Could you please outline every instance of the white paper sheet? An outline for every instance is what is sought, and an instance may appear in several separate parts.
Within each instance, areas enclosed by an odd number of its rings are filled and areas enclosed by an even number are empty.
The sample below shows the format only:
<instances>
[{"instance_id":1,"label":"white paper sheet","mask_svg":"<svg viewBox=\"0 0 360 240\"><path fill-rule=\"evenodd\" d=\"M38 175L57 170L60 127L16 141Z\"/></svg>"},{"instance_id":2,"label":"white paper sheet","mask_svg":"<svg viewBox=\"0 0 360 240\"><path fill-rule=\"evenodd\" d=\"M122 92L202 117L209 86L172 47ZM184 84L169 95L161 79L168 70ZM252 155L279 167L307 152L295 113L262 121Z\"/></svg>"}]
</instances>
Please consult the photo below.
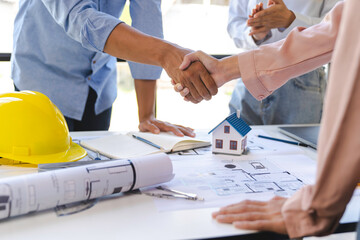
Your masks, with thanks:
<instances>
[{"instance_id":1,"label":"white paper sheet","mask_svg":"<svg viewBox=\"0 0 360 240\"><path fill-rule=\"evenodd\" d=\"M160 211L164 211L190 209L210 207L219 207L246 199L267 200L276 195L287 197L291 195L305 184L313 183L316 169L316 162L304 155L282 155L263 157L255 157L251 160L244 160L236 156L216 155L205 154L203 155L189 155L187 156L171 155L176 176L172 181L162 185L168 188L190 193L195 193L206 200L204 201L194 201L178 199L166 199L154 198L156 205ZM141 191L160 192L152 188L148 188Z\"/></svg>"}]
</instances>

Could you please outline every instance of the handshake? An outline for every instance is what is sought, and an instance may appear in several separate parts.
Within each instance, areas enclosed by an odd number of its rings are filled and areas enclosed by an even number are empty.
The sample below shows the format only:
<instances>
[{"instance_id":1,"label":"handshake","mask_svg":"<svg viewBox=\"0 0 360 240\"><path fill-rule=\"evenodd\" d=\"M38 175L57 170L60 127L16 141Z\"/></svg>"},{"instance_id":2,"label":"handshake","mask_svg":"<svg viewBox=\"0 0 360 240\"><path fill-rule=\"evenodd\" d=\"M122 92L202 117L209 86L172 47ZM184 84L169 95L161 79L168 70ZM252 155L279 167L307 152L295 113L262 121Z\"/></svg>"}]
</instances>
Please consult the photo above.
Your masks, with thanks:
<instances>
[{"instance_id":1,"label":"handshake","mask_svg":"<svg viewBox=\"0 0 360 240\"><path fill-rule=\"evenodd\" d=\"M230 80L241 77L240 70L238 64L238 56L233 56L219 60L208 55L201 51L187 53L183 58L183 60L178 70L182 70L183 77L174 76L164 67L168 74L172 78L172 82L175 91L180 93L184 100L197 103L203 100L203 99L208 100L217 93L217 89ZM283 29L288 27L294 21L295 17L294 13L288 9L282 0L269 0L267 8L265 9L262 3L257 4L253 9L247 21L247 26L251 29L249 34L255 42L264 41L267 36L272 33L269 31L274 28Z\"/></svg>"},{"instance_id":2,"label":"handshake","mask_svg":"<svg viewBox=\"0 0 360 240\"><path fill-rule=\"evenodd\" d=\"M174 91L179 92L185 101L190 101L194 103L200 103L203 99L210 100L212 96L216 95L219 87L231 80L241 77L240 70L238 64L237 55L221 59L217 59L201 51L192 52L184 49L181 63L177 70L178 72L180 69L180 73L176 73L175 69L171 69L168 65L162 66L172 79L171 82L174 87ZM249 22L248 24L251 28L251 34L254 38L264 34L264 28L266 36L268 29L257 23L252 23L251 21L257 13L263 11L263 7L262 4L257 4L249 17ZM175 52L182 53L178 46L175 46Z\"/></svg>"},{"instance_id":3,"label":"handshake","mask_svg":"<svg viewBox=\"0 0 360 240\"><path fill-rule=\"evenodd\" d=\"M181 64L175 72L179 72L175 74L164 68L172 79L171 80L175 91L180 93L185 101L190 101L194 103L200 103L203 99L210 100L212 96L216 95L218 91L218 88L228 81L234 78L229 77L230 60L234 57L231 57L219 60L208 55L201 51L197 51L185 55ZM233 68L238 69L236 60Z\"/></svg>"}]
</instances>

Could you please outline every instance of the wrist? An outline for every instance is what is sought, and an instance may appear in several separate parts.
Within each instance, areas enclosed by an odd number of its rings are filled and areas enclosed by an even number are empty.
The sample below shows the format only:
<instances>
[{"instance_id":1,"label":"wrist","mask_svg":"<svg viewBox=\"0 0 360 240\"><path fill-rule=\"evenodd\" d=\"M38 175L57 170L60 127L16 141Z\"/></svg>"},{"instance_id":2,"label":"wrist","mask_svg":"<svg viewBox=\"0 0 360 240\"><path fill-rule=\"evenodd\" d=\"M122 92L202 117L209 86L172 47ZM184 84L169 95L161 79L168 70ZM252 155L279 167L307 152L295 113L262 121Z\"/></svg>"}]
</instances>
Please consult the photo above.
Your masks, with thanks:
<instances>
[{"instance_id":1,"label":"wrist","mask_svg":"<svg viewBox=\"0 0 360 240\"><path fill-rule=\"evenodd\" d=\"M233 56L221 59L218 64L218 72L222 73L222 75L219 79L221 80L218 83L219 87L228 82L234 79L240 78L242 76L241 75L238 64L238 56L236 55Z\"/></svg>"},{"instance_id":2,"label":"wrist","mask_svg":"<svg viewBox=\"0 0 360 240\"><path fill-rule=\"evenodd\" d=\"M141 123L148 120L155 119L155 115L152 111L152 113L140 113L139 111L139 123Z\"/></svg>"},{"instance_id":3,"label":"wrist","mask_svg":"<svg viewBox=\"0 0 360 240\"><path fill-rule=\"evenodd\" d=\"M156 118L155 117L155 108L156 86L156 81L152 80L139 79L135 79L134 81L137 100L138 106L138 115L139 121L140 123L147 120Z\"/></svg>"},{"instance_id":4,"label":"wrist","mask_svg":"<svg viewBox=\"0 0 360 240\"><path fill-rule=\"evenodd\" d=\"M287 28L290 26L295 19L296 17L294 13L290 10L288 10L287 17L287 21L284 27Z\"/></svg>"},{"instance_id":5,"label":"wrist","mask_svg":"<svg viewBox=\"0 0 360 240\"><path fill-rule=\"evenodd\" d=\"M183 60L184 56L190 52L192 52L190 50L186 49L174 44L165 41L157 56L156 55L157 61L158 61L160 66L166 70L167 69L172 66L180 66Z\"/></svg>"}]
</instances>

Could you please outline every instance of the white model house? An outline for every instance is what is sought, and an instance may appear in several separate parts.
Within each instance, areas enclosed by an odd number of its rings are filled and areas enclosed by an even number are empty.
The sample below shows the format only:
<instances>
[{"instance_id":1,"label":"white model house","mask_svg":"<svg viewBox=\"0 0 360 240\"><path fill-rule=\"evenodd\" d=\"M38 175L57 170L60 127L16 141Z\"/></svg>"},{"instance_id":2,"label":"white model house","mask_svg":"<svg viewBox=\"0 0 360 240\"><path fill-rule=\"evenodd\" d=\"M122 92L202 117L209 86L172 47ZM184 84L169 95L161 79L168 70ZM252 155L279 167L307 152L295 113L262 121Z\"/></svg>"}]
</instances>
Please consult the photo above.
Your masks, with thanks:
<instances>
[{"instance_id":1,"label":"white model house","mask_svg":"<svg viewBox=\"0 0 360 240\"><path fill-rule=\"evenodd\" d=\"M245 122L245 121L240 118L239 112L232 114L226 118L219 124L213 129L208 134L212 133L212 152L217 153L237 155L241 155L246 148L247 140L247 133L252 129Z\"/></svg>"}]
</instances>

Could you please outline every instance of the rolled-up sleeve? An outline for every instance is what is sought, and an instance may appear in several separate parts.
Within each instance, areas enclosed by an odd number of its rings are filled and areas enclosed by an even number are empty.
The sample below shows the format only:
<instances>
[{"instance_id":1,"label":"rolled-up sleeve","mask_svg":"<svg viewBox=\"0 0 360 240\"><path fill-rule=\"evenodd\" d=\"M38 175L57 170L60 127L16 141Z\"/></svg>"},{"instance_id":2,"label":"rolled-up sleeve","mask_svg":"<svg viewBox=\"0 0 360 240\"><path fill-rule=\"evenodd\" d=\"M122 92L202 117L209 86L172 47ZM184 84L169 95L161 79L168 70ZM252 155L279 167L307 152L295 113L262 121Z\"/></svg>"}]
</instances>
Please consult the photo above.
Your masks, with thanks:
<instances>
[{"instance_id":1,"label":"rolled-up sleeve","mask_svg":"<svg viewBox=\"0 0 360 240\"><path fill-rule=\"evenodd\" d=\"M335 230L357 184L360 180L360 139L357 135L360 131L360 114L358 110L360 105L360 93L359 48L360 36L359 31L354 31L357 27L360 17L356 12L360 7L360 2L356 0L349 0L337 4L321 23L307 29L301 28L294 29L287 38L282 41L264 46L257 50L243 53L238 56L240 69L245 85L254 96L259 100L275 90L291 78L304 73L332 60L332 67L325 102L324 111L319 140L316 184L305 186L287 200L282 209L282 213L287 230L291 238L312 235L326 235Z\"/></svg>"},{"instance_id":2,"label":"rolled-up sleeve","mask_svg":"<svg viewBox=\"0 0 360 240\"><path fill-rule=\"evenodd\" d=\"M79 0L42 0L43 3L56 22L63 28L67 35L79 43L84 47L92 51L103 52L104 47L110 34L113 30L121 21L115 17L99 11L99 6L95 3L91 1Z\"/></svg>"},{"instance_id":3,"label":"rolled-up sleeve","mask_svg":"<svg viewBox=\"0 0 360 240\"><path fill-rule=\"evenodd\" d=\"M311 235L324 235L329 234L335 230L341 218L357 184L360 180L360 140L359 136L360 130L360 113L359 109L360 103L360 32L356 31L360 18L356 11L360 8L360 0L347 0L344 4L341 26L333 55L331 71L325 102L323 118L320 131L318 149L318 165L316 181L315 185L306 186L291 198L287 200L282 209L283 214L288 232L291 237L297 237ZM340 8L336 9L341 12Z\"/></svg>"}]
</instances>

